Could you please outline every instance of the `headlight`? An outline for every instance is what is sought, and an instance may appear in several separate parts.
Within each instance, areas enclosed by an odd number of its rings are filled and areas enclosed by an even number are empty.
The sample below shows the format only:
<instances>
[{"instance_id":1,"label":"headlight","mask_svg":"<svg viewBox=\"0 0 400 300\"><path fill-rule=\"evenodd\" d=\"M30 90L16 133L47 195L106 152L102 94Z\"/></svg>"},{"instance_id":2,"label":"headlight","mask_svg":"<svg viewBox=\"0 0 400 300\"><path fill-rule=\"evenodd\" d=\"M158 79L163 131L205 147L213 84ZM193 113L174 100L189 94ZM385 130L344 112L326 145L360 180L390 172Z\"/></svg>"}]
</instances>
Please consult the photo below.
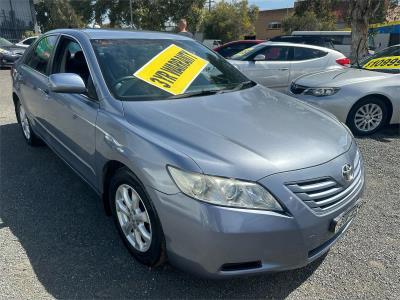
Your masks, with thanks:
<instances>
[{"instance_id":1,"label":"headlight","mask_svg":"<svg viewBox=\"0 0 400 300\"><path fill-rule=\"evenodd\" d=\"M303 93L306 95L312 95L317 97L330 96L336 93L340 90L340 88L336 88L330 87L328 88L309 88Z\"/></svg>"},{"instance_id":2,"label":"headlight","mask_svg":"<svg viewBox=\"0 0 400 300\"><path fill-rule=\"evenodd\" d=\"M12 53L10 51L0 48L0 53L8 55L11 55Z\"/></svg>"},{"instance_id":3,"label":"headlight","mask_svg":"<svg viewBox=\"0 0 400 300\"><path fill-rule=\"evenodd\" d=\"M174 167L168 166L168 170L172 178L182 193L190 197L213 204L240 208L259 209L278 211L283 211L282 207L272 195L263 187L256 183L249 182L233 179L205 175L203 174L183 171Z\"/></svg>"}]
</instances>

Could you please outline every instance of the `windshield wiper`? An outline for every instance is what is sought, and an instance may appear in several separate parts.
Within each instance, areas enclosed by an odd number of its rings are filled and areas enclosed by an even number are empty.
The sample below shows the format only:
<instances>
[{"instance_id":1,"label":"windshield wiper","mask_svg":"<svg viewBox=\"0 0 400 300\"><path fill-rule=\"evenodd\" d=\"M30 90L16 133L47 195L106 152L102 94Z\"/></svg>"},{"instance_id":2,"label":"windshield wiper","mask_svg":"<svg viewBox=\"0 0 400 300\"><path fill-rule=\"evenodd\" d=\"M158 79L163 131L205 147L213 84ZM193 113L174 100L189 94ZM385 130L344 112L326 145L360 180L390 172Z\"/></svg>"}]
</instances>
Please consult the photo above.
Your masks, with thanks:
<instances>
[{"instance_id":1,"label":"windshield wiper","mask_svg":"<svg viewBox=\"0 0 400 300\"><path fill-rule=\"evenodd\" d=\"M238 84L232 89L224 89L208 90L204 90L189 92L181 94L168 97L167 99L177 99L193 97L200 96L205 96L219 94L236 91L252 86L256 85L255 84L254 82L249 80L249 81L242 82Z\"/></svg>"},{"instance_id":2,"label":"windshield wiper","mask_svg":"<svg viewBox=\"0 0 400 300\"><path fill-rule=\"evenodd\" d=\"M218 93L222 90L219 89L217 90L205 90L190 92L185 93L168 97L167 99L174 99L187 98L191 97L202 96L213 95Z\"/></svg>"},{"instance_id":3,"label":"windshield wiper","mask_svg":"<svg viewBox=\"0 0 400 300\"><path fill-rule=\"evenodd\" d=\"M243 82L242 82L238 84L232 89L225 89L220 91L220 93L223 93L232 92L244 89L250 87L254 86L256 84L252 81L251 80Z\"/></svg>"}]
</instances>

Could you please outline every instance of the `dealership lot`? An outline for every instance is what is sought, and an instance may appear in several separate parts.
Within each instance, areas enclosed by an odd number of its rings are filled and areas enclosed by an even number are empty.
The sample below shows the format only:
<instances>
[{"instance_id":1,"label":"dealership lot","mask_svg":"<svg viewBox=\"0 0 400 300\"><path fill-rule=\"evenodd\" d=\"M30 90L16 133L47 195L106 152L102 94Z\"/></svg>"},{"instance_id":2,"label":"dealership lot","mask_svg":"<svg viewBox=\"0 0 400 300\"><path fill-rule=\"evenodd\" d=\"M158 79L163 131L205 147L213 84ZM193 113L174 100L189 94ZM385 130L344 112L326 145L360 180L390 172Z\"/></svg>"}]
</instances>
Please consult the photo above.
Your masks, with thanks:
<instances>
[{"instance_id":1,"label":"dealership lot","mask_svg":"<svg viewBox=\"0 0 400 300\"><path fill-rule=\"evenodd\" d=\"M400 130L398 126L391 127L376 135L358 141L366 162L367 184L363 205L354 223L344 237L332 249L324 260L320 260L303 269L255 277L222 281L212 281L199 279L168 266L151 271L136 262L122 244L111 219L105 216L101 203L93 191L83 182L58 158L47 147L29 148L25 143L15 120L11 97L9 70L1 70L0 78L0 298L88 298L99 297L122 298L165 298L280 298L288 296L292 298L400 298L400 173Z\"/></svg>"}]
</instances>

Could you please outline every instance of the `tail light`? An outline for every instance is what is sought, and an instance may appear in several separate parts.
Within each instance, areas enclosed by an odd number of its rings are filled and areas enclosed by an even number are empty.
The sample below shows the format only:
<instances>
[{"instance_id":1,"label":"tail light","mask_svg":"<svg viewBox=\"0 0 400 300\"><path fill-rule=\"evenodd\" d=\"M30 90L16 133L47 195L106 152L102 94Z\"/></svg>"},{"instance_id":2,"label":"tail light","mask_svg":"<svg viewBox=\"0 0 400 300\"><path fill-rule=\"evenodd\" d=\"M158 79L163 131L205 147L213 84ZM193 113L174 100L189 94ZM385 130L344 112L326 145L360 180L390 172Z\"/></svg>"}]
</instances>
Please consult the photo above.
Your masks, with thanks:
<instances>
[{"instance_id":1,"label":"tail light","mask_svg":"<svg viewBox=\"0 0 400 300\"><path fill-rule=\"evenodd\" d=\"M351 62L349 58L345 57L343 58L336 59L336 63L341 65L344 66L349 67L351 64Z\"/></svg>"}]
</instances>

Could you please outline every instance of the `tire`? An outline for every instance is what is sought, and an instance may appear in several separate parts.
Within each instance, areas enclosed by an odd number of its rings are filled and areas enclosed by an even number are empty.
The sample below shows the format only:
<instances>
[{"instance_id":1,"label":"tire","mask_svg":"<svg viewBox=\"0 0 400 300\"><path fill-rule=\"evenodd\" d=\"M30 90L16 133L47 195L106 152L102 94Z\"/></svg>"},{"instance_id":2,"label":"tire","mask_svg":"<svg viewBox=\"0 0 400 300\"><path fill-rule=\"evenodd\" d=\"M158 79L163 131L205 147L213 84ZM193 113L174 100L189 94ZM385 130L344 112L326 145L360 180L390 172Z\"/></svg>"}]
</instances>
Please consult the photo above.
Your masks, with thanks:
<instances>
[{"instance_id":1,"label":"tire","mask_svg":"<svg viewBox=\"0 0 400 300\"><path fill-rule=\"evenodd\" d=\"M111 179L109 191L109 198L112 214L115 224L124 243L132 255L141 263L151 267L155 267L163 264L166 260L165 253L165 240L161 225L155 209L152 203L134 174L126 168L120 168Z\"/></svg>"},{"instance_id":2,"label":"tire","mask_svg":"<svg viewBox=\"0 0 400 300\"><path fill-rule=\"evenodd\" d=\"M355 135L362 136L370 135L380 130L384 125L385 127L388 117L388 107L384 101L377 97L371 96L360 101L355 104L350 111L346 122L348 126Z\"/></svg>"},{"instance_id":3,"label":"tire","mask_svg":"<svg viewBox=\"0 0 400 300\"><path fill-rule=\"evenodd\" d=\"M25 110L19 101L15 103L15 108L17 120L20 126L22 134L25 140L29 145L34 146L38 146L43 144L41 140L34 132L32 128L28 117L25 111Z\"/></svg>"}]
</instances>

